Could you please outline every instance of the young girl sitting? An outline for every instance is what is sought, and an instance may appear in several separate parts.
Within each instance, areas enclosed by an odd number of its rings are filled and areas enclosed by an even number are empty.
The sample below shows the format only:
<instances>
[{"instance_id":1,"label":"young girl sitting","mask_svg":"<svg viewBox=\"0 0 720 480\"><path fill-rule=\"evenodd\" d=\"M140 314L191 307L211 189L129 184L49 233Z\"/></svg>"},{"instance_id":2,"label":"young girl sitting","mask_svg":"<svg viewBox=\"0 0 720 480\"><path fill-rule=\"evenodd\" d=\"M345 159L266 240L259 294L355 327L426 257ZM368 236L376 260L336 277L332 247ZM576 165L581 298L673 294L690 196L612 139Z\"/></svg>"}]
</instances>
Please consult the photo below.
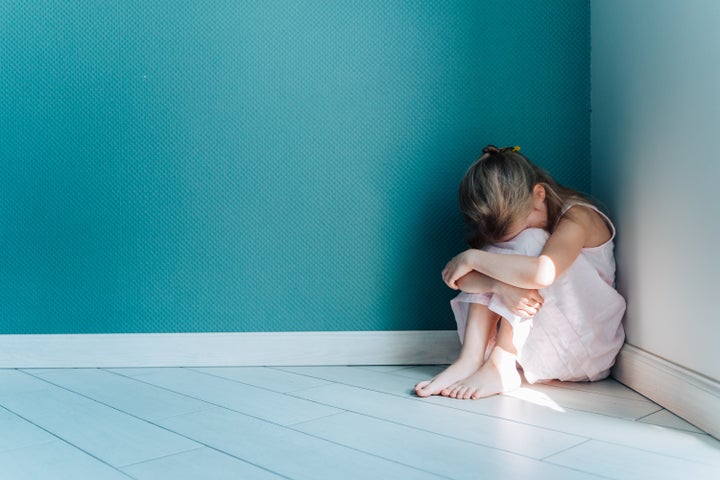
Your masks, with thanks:
<instances>
[{"instance_id":1,"label":"young girl sitting","mask_svg":"<svg viewBox=\"0 0 720 480\"><path fill-rule=\"evenodd\" d=\"M614 227L606 215L580 194L559 184L520 153L518 147L500 149L489 145L464 176L459 191L460 209L469 228L469 249L451 259L441 274L447 286L462 292L451 302L462 344L458 359L436 377L415 385L417 396L441 395L461 399L476 399L520 388L521 380L516 364L521 365L526 380L531 383L556 379L564 381L594 381L606 378L625 339L621 321L625 310L625 301L614 288L615 264L613 254Z\"/></svg>"}]
</instances>

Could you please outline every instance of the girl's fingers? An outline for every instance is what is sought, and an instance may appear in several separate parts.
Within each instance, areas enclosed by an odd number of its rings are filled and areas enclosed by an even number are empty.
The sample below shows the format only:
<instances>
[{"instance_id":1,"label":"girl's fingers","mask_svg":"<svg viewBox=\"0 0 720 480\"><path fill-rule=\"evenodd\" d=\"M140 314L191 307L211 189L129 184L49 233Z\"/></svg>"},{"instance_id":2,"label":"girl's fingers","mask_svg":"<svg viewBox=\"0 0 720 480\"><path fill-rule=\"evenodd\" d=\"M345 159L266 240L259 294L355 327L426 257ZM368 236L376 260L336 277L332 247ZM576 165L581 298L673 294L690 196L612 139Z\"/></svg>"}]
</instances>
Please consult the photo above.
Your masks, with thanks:
<instances>
[{"instance_id":1,"label":"girl's fingers","mask_svg":"<svg viewBox=\"0 0 720 480\"><path fill-rule=\"evenodd\" d=\"M542 306L542 301L535 299L530 299L527 303L528 306L533 308L538 309Z\"/></svg>"},{"instance_id":2,"label":"girl's fingers","mask_svg":"<svg viewBox=\"0 0 720 480\"><path fill-rule=\"evenodd\" d=\"M530 318L536 315L540 309L542 305L537 305L519 304L514 310L513 308L513 313L523 318Z\"/></svg>"},{"instance_id":3,"label":"girl's fingers","mask_svg":"<svg viewBox=\"0 0 720 480\"><path fill-rule=\"evenodd\" d=\"M456 282L457 278L455 278L454 272L446 268L447 269L443 270L442 277L444 282L451 288L456 289L458 288L455 282Z\"/></svg>"}]
</instances>

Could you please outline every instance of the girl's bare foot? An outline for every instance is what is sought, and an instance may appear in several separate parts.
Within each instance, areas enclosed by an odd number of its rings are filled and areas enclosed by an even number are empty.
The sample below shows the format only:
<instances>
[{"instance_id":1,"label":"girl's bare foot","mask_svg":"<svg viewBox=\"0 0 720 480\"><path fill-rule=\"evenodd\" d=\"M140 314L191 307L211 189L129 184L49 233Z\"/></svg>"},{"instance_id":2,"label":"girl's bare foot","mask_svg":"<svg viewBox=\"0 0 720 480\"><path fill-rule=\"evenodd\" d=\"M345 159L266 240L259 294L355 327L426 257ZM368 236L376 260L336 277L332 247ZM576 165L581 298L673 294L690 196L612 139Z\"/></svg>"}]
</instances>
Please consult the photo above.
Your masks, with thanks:
<instances>
[{"instance_id":1,"label":"girl's bare foot","mask_svg":"<svg viewBox=\"0 0 720 480\"><path fill-rule=\"evenodd\" d=\"M443 390L457 382L469 376L480 368L483 362L476 360L470 360L462 358L458 358L455 362L442 372L430 380L422 381L415 385L415 392L420 397L427 397L433 395L439 395Z\"/></svg>"},{"instance_id":2,"label":"girl's bare foot","mask_svg":"<svg viewBox=\"0 0 720 480\"><path fill-rule=\"evenodd\" d=\"M516 366L516 356L496 346L487 362L478 370L467 378L456 382L441 391L442 396L460 399L478 399L515 390L521 386L521 378Z\"/></svg>"}]
</instances>

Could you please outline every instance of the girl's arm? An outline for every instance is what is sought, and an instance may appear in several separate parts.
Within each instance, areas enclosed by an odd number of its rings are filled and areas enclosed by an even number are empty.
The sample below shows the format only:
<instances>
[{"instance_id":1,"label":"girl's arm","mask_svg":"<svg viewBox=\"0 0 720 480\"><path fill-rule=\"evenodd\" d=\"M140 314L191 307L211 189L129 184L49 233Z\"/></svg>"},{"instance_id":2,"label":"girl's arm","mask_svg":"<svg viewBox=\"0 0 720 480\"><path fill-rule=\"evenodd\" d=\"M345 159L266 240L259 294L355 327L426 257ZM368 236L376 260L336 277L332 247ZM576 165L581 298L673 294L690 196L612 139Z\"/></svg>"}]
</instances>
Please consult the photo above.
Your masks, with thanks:
<instances>
[{"instance_id":1,"label":"girl's arm","mask_svg":"<svg viewBox=\"0 0 720 480\"><path fill-rule=\"evenodd\" d=\"M597 232L592 232L597 226L594 212L585 208L572 207L573 215L561 218L555 230L548 240L539 257L509 254L498 254L473 249L465 251L452 259L443 272L443 278L450 288L458 289L457 280L473 270L508 284L525 289L539 289L548 287L571 266L580 253L581 249L590 241L597 244ZM610 238L609 230L600 236Z\"/></svg>"},{"instance_id":2,"label":"girl's arm","mask_svg":"<svg viewBox=\"0 0 720 480\"><path fill-rule=\"evenodd\" d=\"M477 271L473 270L457 280L456 282L458 289L464 292L476 294L489 293L493 293L495 288L496 280L488 276Z\"/></svg>"},{"instance_id":3,"label":"girl's arm","mask_svg":"<svg viewBox=\"0 0 720 480\"><path fill-rule=\"evenodd\" d=\"M473 271L458 279L456 283L464 293L492 293L498 295L501 302L515 314L523 318L529 318L535 315L542 306L544 300L541 294L535 289L526 289L515 287L494 279L477 271Z\"/></svg>"}]
</instances>

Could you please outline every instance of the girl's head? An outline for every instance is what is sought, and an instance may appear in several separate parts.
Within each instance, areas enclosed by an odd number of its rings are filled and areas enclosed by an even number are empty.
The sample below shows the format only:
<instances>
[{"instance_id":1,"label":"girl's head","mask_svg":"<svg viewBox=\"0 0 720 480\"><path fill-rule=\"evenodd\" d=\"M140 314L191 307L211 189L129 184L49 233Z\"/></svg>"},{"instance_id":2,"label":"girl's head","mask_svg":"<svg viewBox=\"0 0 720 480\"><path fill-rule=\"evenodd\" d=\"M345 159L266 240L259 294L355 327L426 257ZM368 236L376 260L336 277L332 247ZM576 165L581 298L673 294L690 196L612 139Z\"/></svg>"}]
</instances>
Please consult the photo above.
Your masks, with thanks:
<instances>
[{"instance_id":1,"label":"girl's head","mask_svg":"<svg viewBox=\"0 0 720 480\"><path fill-rule=\"evenodd\" d=\"M588 202L579 193L558 184L544 171L530 162L524 155L520 154L518 147L497 148L491 145L483 148L483 155L468 169L461 182L459 193L460 208L469 230L468 242L472 248L481 248L490 243L496 243L507 240L527 227L541 227L552 232L565 204L572 199Z\"/></svg>"}]
</instances>

